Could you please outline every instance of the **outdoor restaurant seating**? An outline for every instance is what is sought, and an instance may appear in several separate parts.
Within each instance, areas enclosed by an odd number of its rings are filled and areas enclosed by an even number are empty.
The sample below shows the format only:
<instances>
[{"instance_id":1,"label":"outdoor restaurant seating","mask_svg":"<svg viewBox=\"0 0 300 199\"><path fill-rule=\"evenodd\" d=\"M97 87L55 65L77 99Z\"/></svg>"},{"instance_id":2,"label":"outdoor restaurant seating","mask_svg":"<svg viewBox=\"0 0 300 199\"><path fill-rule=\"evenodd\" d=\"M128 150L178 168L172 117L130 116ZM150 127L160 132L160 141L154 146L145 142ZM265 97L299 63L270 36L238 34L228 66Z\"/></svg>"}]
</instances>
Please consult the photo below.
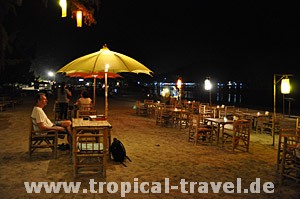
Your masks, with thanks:
<instances>
[{"instance_id":1,"label":"outdoor restaurant seating","mask_svg":"<svg viewBox=\"0 0 300 199\"><path fill-rule=\"evenodd\" d=\"M51 149L52 153L54 158L57 158L58 137L58 131L56 130L49 130L45 131L39 130L34 130L33 124L34 125L36 125L34 120L33 118L30 118L29 133L29 150L28 152L30 159L32 155L36 150L37 149L47 149L45 148Z\"/></svg>"},{"instance_id":2,"label":"outdoor restaurant seating","mask_svg":"<svg viewBox=\"0 0 300 199\"><path fill-rule=\"evenodd\" d=\"M264 133L272 135L273 122L273 118L272 117L274 116L270 117L269 118L266 122L263 123L262 131L261 129L262 133ZM283 115L281 114L276 114L276 118L274 126L275 130L274 128L274 133L280 134L278 133L280 133L281 125L282 127Z\"/></svg>"},{"instance_id":3,"label":"outdoor restaurant seating","mask_svg":"<svg viewBox=\"0 0 300 199\"><path fill-rule=\"evenodd\" d=\"M147 109L147 107L143 104L142 104L140 100L137 100L135 105L136 113L137 115L142 116L146 116L148 112Z\"/></svg>"},{"instance_id":4,"label":"outdoor restaurant seating","mask_svg":"<svg viewBox=\"0 0 300 199\"><path fill-rule=\"evenodd\" d=\"M144 101L144 107L146 108L147 114L150 118L151 117L155 114L155 110L156 104L155 106L154 100L151 100L147 99L145 100Z\"/></svg>"},{"instance_id":5,"label":"outdoor restaurant seating","mask_svg":"<svg viewBox=\"0 0 300 199\"><path fill-rule=\"evenodd\" d=\"M208 142L212 144L213 140L213 130L211 126L200 122L200 116L197 114L190 114L189 117L189 128L188 137L188 141L194 141L195 145L199 143L199 142L203 143Z\"/></svg>"},{"instance_id":6,"label":"outdoor restaurant seating","mask_svg":"<svg viewBox=\"0 0 300 199\"><path fill-rule=\"evenodd\" d=\"M89 104L87 105L81 105L77 111L76 116L76 118L79 118L91 115L96 115L97 113L96 109L93 109L95 108L91 105Z\"/></svg>"},{"instance_id":7,"label":"outdoor restaurant seating","mask_svg":"<svg viewBox=\"0 0 300 199\"><path fill-rule=\"evenodd\" d=\"M157 107L155 111L156 125L165 127L170 126L172 126L173 125L172 118L173 120L172 116L168 110L163 106L158 106L160 107Z\"/></svg>"},{"instance_id":8,"label":"outdoor restaurant seating","mask_svg":"<svg viewBox=\"0 0 300 199\"><path fill-rule=\"evenodd\" d=\"M244 149L248 152L249 151L250 139L251 128L252 122L248 120L240 119L239 120L235 120L233 123L233 130L227 129L223 132L221 142L222 140L222 148L224 148L227 142L228 143L229 142L232 148L232 152L233 151L236 149Z\"/></svg>"},{"instance_id":9,"label":"outdoor restaurant seating","mask_svg":"<svg viewBox=\"0 0 300 199\"><path fill-rule=\"evenodd\" d=\"M284 179L288 178L294 180L298 182L300 182L300 131L296 129L281 129L280 131L278 148L277 165L276 169L279 176L279 183L282 184Z\"/></svg>"},{"instance_id":10,"label":"outdoor restaurant seating","mask_svg":"<svg viewBox=\"0 0 300 199\"><path fill-rule=\"evenodd\" d=\"M76 130L76 133L74 133L73 144L74 149L73 150L73 164L74 178L79 174L90 173L97 173L101 172L103 178L107 177L106 176L106 170L107 162L109 147L108 139L108 135L107 131L103 128L104 129L98 128L93 128L81 127Z\"/></svg>"}]
</instances>

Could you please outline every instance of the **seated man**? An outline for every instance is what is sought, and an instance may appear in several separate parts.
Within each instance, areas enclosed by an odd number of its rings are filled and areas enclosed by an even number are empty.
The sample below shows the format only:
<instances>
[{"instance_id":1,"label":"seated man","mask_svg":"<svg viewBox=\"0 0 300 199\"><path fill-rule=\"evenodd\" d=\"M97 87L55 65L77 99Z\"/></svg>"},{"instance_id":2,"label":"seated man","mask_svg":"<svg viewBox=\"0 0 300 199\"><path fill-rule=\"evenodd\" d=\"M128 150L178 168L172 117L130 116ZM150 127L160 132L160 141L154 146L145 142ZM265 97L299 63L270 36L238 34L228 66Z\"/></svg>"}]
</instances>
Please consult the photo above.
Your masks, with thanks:
<instances>
[{"instance_id":1,"label":"seated man","mask_svg":"<svg viewBox=\"0 0 300 199\"><path fill-rule=\"evenodd\" d=\"M71 120L57 121L54 123L52 123L45 113L43 109L47 104L48 101L46 96L45 93L38 93L35 98L36 102L36 104L33 109L31 116L35 121L33 126L35 131L36 130L57 130L60 132L66 132L67 130L68 137L67 135L68 142L71 147L72 139Z\"/></svg>"}]
</instances>

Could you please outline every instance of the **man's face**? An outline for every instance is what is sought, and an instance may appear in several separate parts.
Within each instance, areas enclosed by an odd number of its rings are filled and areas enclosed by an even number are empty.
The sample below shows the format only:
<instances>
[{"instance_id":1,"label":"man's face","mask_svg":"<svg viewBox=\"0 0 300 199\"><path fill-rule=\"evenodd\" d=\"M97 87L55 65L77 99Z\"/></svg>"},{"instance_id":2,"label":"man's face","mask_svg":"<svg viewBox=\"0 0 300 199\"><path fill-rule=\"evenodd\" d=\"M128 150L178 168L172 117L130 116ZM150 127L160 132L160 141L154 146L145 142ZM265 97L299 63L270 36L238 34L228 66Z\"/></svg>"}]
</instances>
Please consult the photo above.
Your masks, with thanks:
<instances>
[{"instance_id":1,"label":"man's face","mask_svg":"<svg viewBox=\"0 0 300 199\"><path fill-rule=\"evenodd\" d=\"M48 101L45 95L41 95L39 101L40 106L44 107L45 106L47 105L47 101Z\"/></svg>"}]
</instances>

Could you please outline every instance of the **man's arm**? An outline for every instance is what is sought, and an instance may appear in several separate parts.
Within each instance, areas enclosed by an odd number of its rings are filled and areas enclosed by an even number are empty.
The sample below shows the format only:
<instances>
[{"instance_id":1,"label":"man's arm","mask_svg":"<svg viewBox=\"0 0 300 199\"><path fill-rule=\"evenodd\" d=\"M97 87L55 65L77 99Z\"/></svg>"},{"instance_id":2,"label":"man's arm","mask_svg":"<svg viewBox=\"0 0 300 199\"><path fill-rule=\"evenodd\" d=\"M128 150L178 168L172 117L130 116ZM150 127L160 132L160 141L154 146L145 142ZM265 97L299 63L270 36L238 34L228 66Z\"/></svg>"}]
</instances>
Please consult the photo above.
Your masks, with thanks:
<instances>
[{"instance_id":1,"label":"man's arm","mask_svg":"<svg viewBox=\"0 0 300 199\"><path fill-rule=\"evenodd\" d=\"M44 131L45 130L53 130L64 131L65 129L63 128L65 127L57 126L48 127L44 125L44 122L39 122L41 123L37 123L37 124L39 128L39 129Z\"/></svg>"}]
</instances>

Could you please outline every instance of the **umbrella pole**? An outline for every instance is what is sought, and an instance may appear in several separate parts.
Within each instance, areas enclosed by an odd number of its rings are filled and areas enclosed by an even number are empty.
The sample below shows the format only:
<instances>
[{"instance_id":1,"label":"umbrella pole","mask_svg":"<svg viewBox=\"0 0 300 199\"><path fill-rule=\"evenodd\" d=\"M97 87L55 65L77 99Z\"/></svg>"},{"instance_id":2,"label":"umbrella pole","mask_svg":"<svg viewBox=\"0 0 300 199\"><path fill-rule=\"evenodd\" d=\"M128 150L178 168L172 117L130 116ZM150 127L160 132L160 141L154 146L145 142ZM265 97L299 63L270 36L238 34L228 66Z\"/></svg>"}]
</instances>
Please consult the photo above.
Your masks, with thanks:
<instances>
[{"instance_id":1,"label":"umbrella pole","mask_svg":"<svg viewBox=\"0 0 300 199\"><path fill-rule=\"evenodd\" d=\"M107 71L105 74L105 116L106 120L108 116L108 92L107 77Z\"/></svg>"},{"instance_id":2,"label":"umbrella pole","mask_svg":"<svg viewBox=\"0 0 300 199\"><path fill-rule=\"evenodd\" d=\"M94 77L94 81L93 92L93 104L95 109L96 109L95 105L96 107L96 77Z\"/></svg>"}]
</instances>

